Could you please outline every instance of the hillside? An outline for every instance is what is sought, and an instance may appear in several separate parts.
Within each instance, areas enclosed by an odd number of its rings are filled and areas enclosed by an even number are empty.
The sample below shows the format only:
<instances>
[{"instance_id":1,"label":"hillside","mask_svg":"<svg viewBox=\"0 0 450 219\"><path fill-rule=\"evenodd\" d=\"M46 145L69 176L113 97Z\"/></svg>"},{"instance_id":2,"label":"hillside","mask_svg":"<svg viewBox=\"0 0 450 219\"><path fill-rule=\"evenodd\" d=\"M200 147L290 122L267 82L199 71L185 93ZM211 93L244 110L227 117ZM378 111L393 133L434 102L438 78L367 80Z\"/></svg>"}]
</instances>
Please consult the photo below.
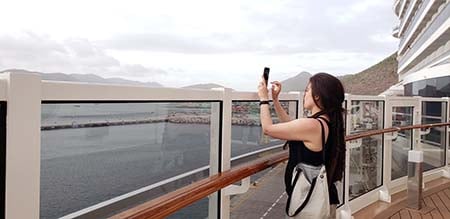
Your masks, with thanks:
<instances>
[{"instance_id":1,"label":"hillside","mask_svg":"<svg viewBox=\"0 0 450 219\"><path fill-rule=\"evenodd\" d=\"M365 70L359 73L355 74L345 75L338 78L342 81L345 88L346 93L356 94L361 95L377 95L383 92L394 84L398 83L397 66L396 53L395 53L380 62Z\"/></svg>"},{"instance_id":2,"label":"hillside","mask_svg":"<svg viewBox=\"0 0 450 219\"><path fill-rule=\"evenodd\" d=\"M143 82L128 80L120 78L105 78L92 74L75 74L53 73L44 73L40 72L30 71L19 69L7 69L9 70L0 71L0 73L10 72L25 73L30 73L39 74L43 80L60 81L80 82L93 83L109 84L130 85L137 86L158 87L162 87L162 85L158 83L154 82Z\"/></svg>"},{"instance_id":3,"label":"hillside","mask_svg":"<svg viewBox=\"0 0 450 219\"><path fill-rule=\"evenodd\" d=\"M396 53L395 53L378 63L359 73L346 75L338 77L343 83L346 93L361 95L377 95L383 92L398 82L397 67ZM284 92L295 91L304 91L311 76L311 74L307 72L302 72L291 78L282 81L283 89Z\"/></svg>"},{"instance_id":4,"label":"hillside","mask_svg":"<svg viewBox=\"0 0 450 219\"><path fill-rule=\"evenodd\" d=\"M306 72L301 72L295 76L287 79L281 82L282 84L282 90L283 92L296 91L304 91L308 83L309 79L312 75L310 73Z\"/></svg>"},{"instance_id":5,"label":"hillside","mask_svg":"<svg viewBox=\"0 0 450 219\"><path fill-rule=\"evenodd\" d=\"M205 84L197 84L183 87L181 88L192 89L206 89L219 88L223 88L224 86L218 84L212 83L207 83Z\"/></svg>"}]
</instances>

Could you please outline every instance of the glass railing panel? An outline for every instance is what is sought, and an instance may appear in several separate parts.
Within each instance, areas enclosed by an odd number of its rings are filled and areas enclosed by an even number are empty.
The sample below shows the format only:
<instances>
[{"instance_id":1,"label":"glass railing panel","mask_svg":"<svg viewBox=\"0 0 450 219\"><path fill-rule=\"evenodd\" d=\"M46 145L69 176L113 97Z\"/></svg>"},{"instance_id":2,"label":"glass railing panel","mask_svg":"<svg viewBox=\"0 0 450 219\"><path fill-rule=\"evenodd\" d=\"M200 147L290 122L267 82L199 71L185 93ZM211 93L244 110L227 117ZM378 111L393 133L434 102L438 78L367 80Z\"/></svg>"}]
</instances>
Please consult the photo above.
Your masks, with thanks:
<instances>
[{"instance_id":1,"label":"glass railing panel","mask_svg":"<svg viewBox=\"0 0 450 219\"><path fill-rule=\"evenodd\" d=\"M232 162L232 166L234 166L252 159L278 151L283 149L279 147L275 148L273 147L284 144L285 141L269 137L262 132L260 121L260 109L259 102L255 101L233 101L232 110L232 136L231 134L232 142L231 152ZM280 101L283 108L292 118L296 119L297 105L297 101ZM271 116L274 123L278 123L280 122L271 102ZM254 152L271 148L275 149L268 151L251 155L248 154Z\"/></svg>"},{"instance_id":2,"label":"glass railing panel","mask_svg":"<svg viewBox=\"0 0 450 219\"><path fill-rule=\"evenodd\" d=\"M407 175L407 169L408 151L412 149L412 130L403 130L398 132L397 138L393 139L392 144L391 179L394 180ZM395 127L413 125L413 107L392 107L392 123L391 125Z\"/></svg>"},{"instance_id":3,"label":"glass railing panel","mask_svg":"<svg viewBox=\"0 0 450 219\"><path fill-rule=\"evenodd\" d=\"M253 218L286 218L285 207L286 207L287 197L285 190L284 178L285 164L281 164L266 170L258 174L260 175L256 182L252 182L249 189L246 193L230 196L230 219Z\"/></svg>"},{"instance_id":4,"label":"glass railing panel","mask_svg":"<svg viewBox=\"0 0 450 219\"><path fill-rule=\"evenodd\" d=\"M350 153L349 199L353 199L362 195L382 185L383 155L383 136L381 135L372 136L363 138L357 141L348 142ZM372 130L383 129L384 113L384 102L376 100L355 100L351 102L351 109L349 109L350 122L350 134L354 134Z\"/></svg>"},{"instance_id":5,"label":"glass railing panel","mask_svg":"<svg viewBox=\"0 0 450 219\"><path fill-rule=\"evenodd\" d=\"M211 131L218 132L219 127L211 127L211 118L219 119L220 102L141 102L139 103L48 103L42 104L41 158L41 197L40 206L41 218L57 218L147 186L178 176L187 172L197 170L191 175L153 188L149 195L139 201L149 200L203 178L209 176L210 147L212 143L211 136L220 136L216 133L211 135ZM212 124L219 124L218 120ZM130 206L137 203L130 202Z\"/></svg>"},{"instance_id":6,"label":"glass railing panel","mask_svg":"<svg viewBox=\"0 0 450 219\"><path fill-rule=\"evenodd\" d=\"M439 167L444 166L445 162L445 144L446 140L445 131L446 127L436 127L430 129L430 133L426 135L421 135L421 148L424 153L424 171L430 170ZM442 123L446 121L446 102L431 102L423 101L422 104L422 124Z\"/></svg>"},{"instance_id":7,"label":"glass railing panel","mask_svg":"<svg viewBox=\"0 0 450 219\"><path fill-rule=\"evenodd\" d=\"M280 164L273 168L266 169L251 176L250 181L251 185L249 191L243 194L239 194L230 196L230 218L281 218L285 217L284 209L287 197L285 190L284 178L285 164ZM231 147L232 160L231 165L234 166L283 150L281 146L286 141L272 138L263 134L260 124L260 109L259 102L255 101L233 101L232 122L232 149ZM297 101L280 101L283 108L294 120L297 116ZM270 108L272 120L275 124L280 122L271 102ZM241 184L238 181L236 185Z\"/></svg>"}]
</instances>

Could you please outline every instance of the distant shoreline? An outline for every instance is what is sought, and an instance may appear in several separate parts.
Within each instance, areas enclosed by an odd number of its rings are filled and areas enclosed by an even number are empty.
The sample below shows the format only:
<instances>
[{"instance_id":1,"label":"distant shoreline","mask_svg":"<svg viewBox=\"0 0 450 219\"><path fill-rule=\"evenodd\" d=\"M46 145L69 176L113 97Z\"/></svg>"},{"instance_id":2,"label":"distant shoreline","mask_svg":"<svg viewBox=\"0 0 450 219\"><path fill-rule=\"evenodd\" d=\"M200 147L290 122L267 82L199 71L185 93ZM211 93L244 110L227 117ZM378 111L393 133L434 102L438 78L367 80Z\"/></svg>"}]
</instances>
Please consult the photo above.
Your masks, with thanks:
<instances>
[{"instance_id":1,"label":"distant shoreline","mask_svg":"<svg viewBox=\"0 0 450 219\"><path fill-rule=\"evenodd\" d=\"M41 131L64 129L92 128L97 127L116 126L131 125L140 124L163 123L191 124L210 124L210 116L198 116L200 115L192 116L187 116L185 115L181 117L177 116L170 116L163 118L155 118L135 120L126 120L104 121L99 121L80 123L73 122L69 124L61 124L45 125L41 126ZM232 118L232 125L253 126L260 126L259 121L253 119L243 118Z\"/></svg>"}]
</instances>

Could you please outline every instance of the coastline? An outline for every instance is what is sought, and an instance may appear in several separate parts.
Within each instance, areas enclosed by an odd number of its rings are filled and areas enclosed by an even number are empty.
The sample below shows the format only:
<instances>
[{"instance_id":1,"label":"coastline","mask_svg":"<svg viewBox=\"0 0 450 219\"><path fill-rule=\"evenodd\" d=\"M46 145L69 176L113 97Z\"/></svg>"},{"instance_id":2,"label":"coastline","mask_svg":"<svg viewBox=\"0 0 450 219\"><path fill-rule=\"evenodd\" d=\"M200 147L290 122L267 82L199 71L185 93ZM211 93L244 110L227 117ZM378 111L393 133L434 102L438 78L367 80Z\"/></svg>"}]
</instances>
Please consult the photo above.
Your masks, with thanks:
<instances>
[{"instance_id":1,"label":"coastline","mask_svg":"<svg viewBox=\"0 0 450 219\"><path fill-rule=\"evenodd\" d=\"M192 116L183 114L181 115L177 114L173 114L166 117L160 117L144 119L122 120L91 121L82 123L77 123L73 121L72 123L61 124L43 125L41 127L41 131L64 129L88 128L99 127L112 126L133 125L138 124L161 123L166 123L189 124L210 124L210 116L208 115L203 116L199 115ZM244 118L232 118L232 125L251 126L260 126L260 122L256 119Z\"/></svg>"}]
</instances>

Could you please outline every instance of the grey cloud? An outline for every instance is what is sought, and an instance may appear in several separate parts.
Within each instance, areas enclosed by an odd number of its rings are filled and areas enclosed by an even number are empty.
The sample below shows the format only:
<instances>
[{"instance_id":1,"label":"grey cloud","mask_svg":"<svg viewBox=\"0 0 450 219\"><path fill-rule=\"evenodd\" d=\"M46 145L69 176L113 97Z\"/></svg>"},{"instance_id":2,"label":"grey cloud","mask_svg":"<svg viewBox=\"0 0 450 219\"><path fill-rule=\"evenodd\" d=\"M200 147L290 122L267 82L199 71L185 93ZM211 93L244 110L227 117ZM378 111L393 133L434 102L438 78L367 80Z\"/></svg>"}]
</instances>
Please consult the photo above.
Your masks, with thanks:
<instances>
[{"instance_id":1,"label":"grey cloud","mask_svg":"<svg viewBox=\"0 0 450 219\"><path fill-rule=\"evenodd\" d=\"M53 53L64 53L66 52L63 46L53 41L48 40L48 36L43 36L35 34L32 32L24 32L18 36L12 36L6 35L0 36L0 42L1 48L3 53L6 53L11 55L16 54L20 55L25 53L46 52L46 56L48 52Z\"/></svg>"},{"instance_id":2,"label":"grey cloud","mask_svg":"<svg viewBox=\"0 0 450 219\"><path fill-rule=\"evenodd\" d=\"M379 42L375 42L369 38L372 35L383 33L390 34L391 26L394 25L393 14L390 7L384 5L374 6L367 10L355 15L352 19L346 22L340 22L338 16L343 16L347 13L352 13L350 1L331 1L324 4L317 2L311 2L293 1L285 8L287 9L276 16L268 18L261 18L262 14L253 14L255 20L262 19L271 25L270 35L279 40L291 43L300 42L304 42L310 51L329 51L352 52L393 52L392 44L383 44ZM298 14L298 16L282 16L281 13ZM307 52L300 48L295 52ZM329 11L335 11L333 14Z\"/></svg>"},{"instance_id":3,"label":"grey cloud","mask_svg":"<svg viewBox=\"0 0 450 219\"><path fill-rule=\"evenodd\" d=\"M391 8L391 3L370 3L365 6L366 1L341 0L339 1L330 1L326 3L310 1L291 1L280 11L269 14L254 10L251 6L243 6L248 22L255 26L250 30L243 29L241 34L217 33L207 33L203 36L185 36L178 34L164 33L133 33L116 36L99 43L106 48L121 50L126 50L168 52L194 54L214 54L240 52L250 52L270 54L292 54L308 52L336 51L341 52L360 52L389 53L395 50L392 42L383 42L371 40L370 36L383 34L390 35L391 28L396 21Z\"/></svg>"},{"instance_id":4,"label":"grey cloud","mask_svg":"<svg viewBox=\"0 0 450 219\"><path fill-rule=\"evenodd\" d=\"M15 36L5 35L0 35L0 69L7 69L16 68L48 72L80 73L85 74L97 74L103 76L152 76L166 73L163 69L151 68L139 64L131 65L121 64L120 61L109 55L86 39L69 39L62 42L56 41L45 35L39 35L29 32L25 32Z\"/></svg>"},{"instance_id":5,"label":"grey cloud","mask_svg":"<svg viewBox=\"0 0 450 219\"><path fill-rule=\"evenodd\" d=\"M250 49L251 45L243 45L246 47L235 46L236 42L231 35L224 34L220 35L208 35L201 37L191 37L172 34L148 33L139 33L137 34L124 34L116 36L108 40L102 42L98 42L100 45L106 48L111 48L121 50L134 50L138 51L140 50L160 52L173 52L178 53L199 54L222 53L238 52L257 49L257 48Z\"/></svg>"},{"instance_id":6,"label":"grey cloud","mask_svg":"<svg viewBox=\"0 0 450 219\"><path fill-rule=\"evenodd\" d=\"M125 65L121 68L125 71L131 76L135 76L140 77L138 76L155 75L167 75L168 73L168 72L162 69L156 68L148 68L143 66L139 64L135 64L133 65Z\"/></svg>"}]
</instances>

